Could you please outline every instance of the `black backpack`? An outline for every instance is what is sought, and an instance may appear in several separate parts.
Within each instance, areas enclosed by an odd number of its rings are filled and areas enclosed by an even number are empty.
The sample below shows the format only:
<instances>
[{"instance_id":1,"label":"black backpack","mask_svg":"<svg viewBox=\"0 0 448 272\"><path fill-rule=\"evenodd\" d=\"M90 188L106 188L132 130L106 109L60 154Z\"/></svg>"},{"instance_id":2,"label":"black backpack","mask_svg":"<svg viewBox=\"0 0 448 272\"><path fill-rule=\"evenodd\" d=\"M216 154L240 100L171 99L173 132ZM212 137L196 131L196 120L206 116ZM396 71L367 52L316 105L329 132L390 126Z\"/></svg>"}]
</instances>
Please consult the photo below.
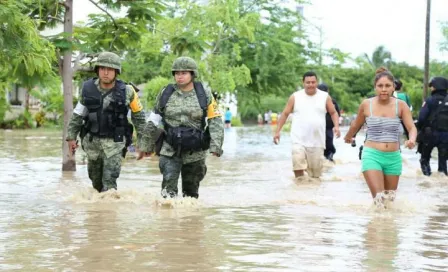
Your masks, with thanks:
<instances>
[{"instance_id":1,"label":"black backpack","mask_svg":"<svg viewBox=\"0 0 448 272\"><path fill-rule=\"evenodd\" d=\"M208 107L207 103L207 99L205 91L201 82L194 82L194 87L198 100L200 106L203 112L202 123L202 128L203 130L206 126L207 109ZM165 87L165 89L162 94L159 103L158 108L162 109L161 110L160 113L157 109L156 113L160 115L164 118L164 111L167 103L171 95L175 92L175 87L171 84L170 84Z\"/></svg>"},{"instance_id":2,"label":"black backpack","mask_svg":"<svg viewBox=\"0 0 448 272\"><path fill-rule=\"evenodd\" d=\"M436 97L437 108L434 110L429 119L431 120L431 124L432 128L438 131L441 131L448 132L448 95L444 96L446 97L442 97L440 96Z\"/></svg>"},{"instance_id":3,"label":"black backpack","mask_svg":"<svg viewBox=\"0 0 448 272\"><path fill-rule=\"evenodd\" d=\"M209 148L211 139L208 127L206 128L207 107L208 109L206 93L203 86L201 82L194 82L194 87L198 100L200 106L203 112L201 123L201 127L203 132L203 138L202 149L205 150ZM170 84L165 87L163 92L159 101L158 107L160 110L156 109L156 114L162 115L162 122L166 128L166 123L164 120L164 113L166 105L168 101L171 96L175 91L174 85ZM155 151L156 155L159 155L163 145L163 143L168 133L164 130L159 128L157 132L156 140L155 145Z\"/></svg>"}]
</instances>

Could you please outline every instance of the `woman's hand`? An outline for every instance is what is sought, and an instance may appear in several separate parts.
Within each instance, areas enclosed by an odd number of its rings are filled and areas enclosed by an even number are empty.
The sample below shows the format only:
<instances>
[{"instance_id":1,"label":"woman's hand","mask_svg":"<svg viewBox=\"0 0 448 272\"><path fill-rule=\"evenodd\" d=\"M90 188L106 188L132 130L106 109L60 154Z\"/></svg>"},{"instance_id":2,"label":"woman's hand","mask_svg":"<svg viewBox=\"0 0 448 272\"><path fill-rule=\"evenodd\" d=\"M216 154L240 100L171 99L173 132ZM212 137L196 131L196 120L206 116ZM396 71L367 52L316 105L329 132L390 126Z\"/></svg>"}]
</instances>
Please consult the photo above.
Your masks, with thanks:
<instances>
[{"instance_id":1,"label":"woman's hand","mask_svg":"<svg viewBox=\"0 0 448 272\"><path fill-rule=\"evenodd\" d=\"M351 144L352 142L352 137L348 137L348 134L346 134L346 136L344 138L344 142L348 144Z\"/></svg>"},{"instance_id":2,"label":"woman's hand","mask_svg":"<svg viewBox=\"0 0 448 272\"><path fill-rule=\"evenodd\" d=\"M410 139L410 140L405 141L404 145L406 145L404 146L410 149L413 149L415 146L416 145L414 140Z\"/></svg>"}]
</instances>

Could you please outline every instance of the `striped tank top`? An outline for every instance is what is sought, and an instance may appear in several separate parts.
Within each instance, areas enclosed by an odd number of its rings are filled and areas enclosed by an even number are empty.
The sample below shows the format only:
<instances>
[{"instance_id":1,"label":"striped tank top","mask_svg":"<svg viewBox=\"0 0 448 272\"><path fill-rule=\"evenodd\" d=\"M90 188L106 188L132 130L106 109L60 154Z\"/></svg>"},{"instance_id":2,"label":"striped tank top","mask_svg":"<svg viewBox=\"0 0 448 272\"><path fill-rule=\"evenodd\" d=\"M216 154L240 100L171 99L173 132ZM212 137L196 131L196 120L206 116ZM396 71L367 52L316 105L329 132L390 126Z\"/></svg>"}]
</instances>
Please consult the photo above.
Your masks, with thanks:
<instances>
[{"instance_id":1,"label":"striped tank top","mask_svg":"<svg viewBox=\"0 0 448 272\"><path fill-rule=\"evenodd\" d=\"M367 132L367 136L366 140L374 142L381 142L390 143L399 141L399 131L401 122L398 116L398 99L396 99L395 108L396 117L385 117L373 116L372 109L372 98L369 99L370 105L370 116L366 117Z\"/></svg>"}]
</instances>

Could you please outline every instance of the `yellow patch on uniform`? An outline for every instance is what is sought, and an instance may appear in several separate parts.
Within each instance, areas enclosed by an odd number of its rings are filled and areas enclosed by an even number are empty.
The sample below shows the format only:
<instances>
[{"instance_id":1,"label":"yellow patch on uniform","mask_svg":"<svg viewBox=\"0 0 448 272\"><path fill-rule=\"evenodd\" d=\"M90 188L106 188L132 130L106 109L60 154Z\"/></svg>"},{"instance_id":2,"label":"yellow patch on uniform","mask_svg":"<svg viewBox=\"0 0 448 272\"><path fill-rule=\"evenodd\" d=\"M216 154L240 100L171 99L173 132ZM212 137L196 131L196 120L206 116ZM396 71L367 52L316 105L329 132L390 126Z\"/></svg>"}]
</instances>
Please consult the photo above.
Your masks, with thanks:
<instances>
[{"instance_id":1,"label":"yellow patch on uniform","mask_svg":"<svg viewBox=\"0 0 448 272\"><path fill-rule=\"evenodd\" d=\"M137 93L135 92L134 87L133 89L131 85L131 87L134 93L134 97L129 106L130 106L130 108L133 113L140 112L143 108Z\"/></svg>"},{"instance_id":2,"label":"yellow patch on uniform","mask_svg":"<svg viewBox=\"0 0 448 272\"><path fill-rule=\"evenodd\" d=\"M218 105L214 98L212 98L212 102L210 104L207 109L207 118L209 119L222 116L222 115L219 110Z\"/></svg>"}]
</instances>

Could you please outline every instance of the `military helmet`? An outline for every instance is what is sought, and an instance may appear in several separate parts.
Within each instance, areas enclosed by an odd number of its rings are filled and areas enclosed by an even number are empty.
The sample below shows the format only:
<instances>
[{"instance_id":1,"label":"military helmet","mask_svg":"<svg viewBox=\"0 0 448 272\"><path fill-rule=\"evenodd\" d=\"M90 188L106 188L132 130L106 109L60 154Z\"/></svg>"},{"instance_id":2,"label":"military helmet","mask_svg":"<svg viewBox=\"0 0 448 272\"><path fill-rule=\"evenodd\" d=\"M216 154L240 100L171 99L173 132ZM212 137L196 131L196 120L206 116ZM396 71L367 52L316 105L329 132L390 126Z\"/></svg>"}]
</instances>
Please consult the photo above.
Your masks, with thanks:
<instances>
[{"instance_id":1,"label":"military helmet","mask_svg":"<svg viewBox=\"0 0 448 272\"><path fill-rule=\"evenodd\" d=\"M433 87L436 90L447 90L448 88L448 81L447 79L443 77L438 76L433 78L432 78L429 83L429 87Z\"/></svg>"},{"instance_id":2,"label":"military helmet","mask_svg":"<svg viewBox=\"0 0 448 272\"><path fill-rule=\"evenodd\" d=\"M113 68L117 70L117 74L121 74L121 62L120 58L117 54L110 52L103 52L99 54L97 58L97 62L95 64L95 72L99 66Z\"/></svg>"},{"instance_id":3,"label":"military helmet","mask_svg":"<svg viewBox=\"0 0 448 272\"><path fill-rule=\"evenodd\" d=\"M173 62L172 69L171 69L173 76L175 71L192 71L195 77L198 77L198 68L196 63L192 58L188 57L179 57Z\"/></svg>"}]
</instances>

